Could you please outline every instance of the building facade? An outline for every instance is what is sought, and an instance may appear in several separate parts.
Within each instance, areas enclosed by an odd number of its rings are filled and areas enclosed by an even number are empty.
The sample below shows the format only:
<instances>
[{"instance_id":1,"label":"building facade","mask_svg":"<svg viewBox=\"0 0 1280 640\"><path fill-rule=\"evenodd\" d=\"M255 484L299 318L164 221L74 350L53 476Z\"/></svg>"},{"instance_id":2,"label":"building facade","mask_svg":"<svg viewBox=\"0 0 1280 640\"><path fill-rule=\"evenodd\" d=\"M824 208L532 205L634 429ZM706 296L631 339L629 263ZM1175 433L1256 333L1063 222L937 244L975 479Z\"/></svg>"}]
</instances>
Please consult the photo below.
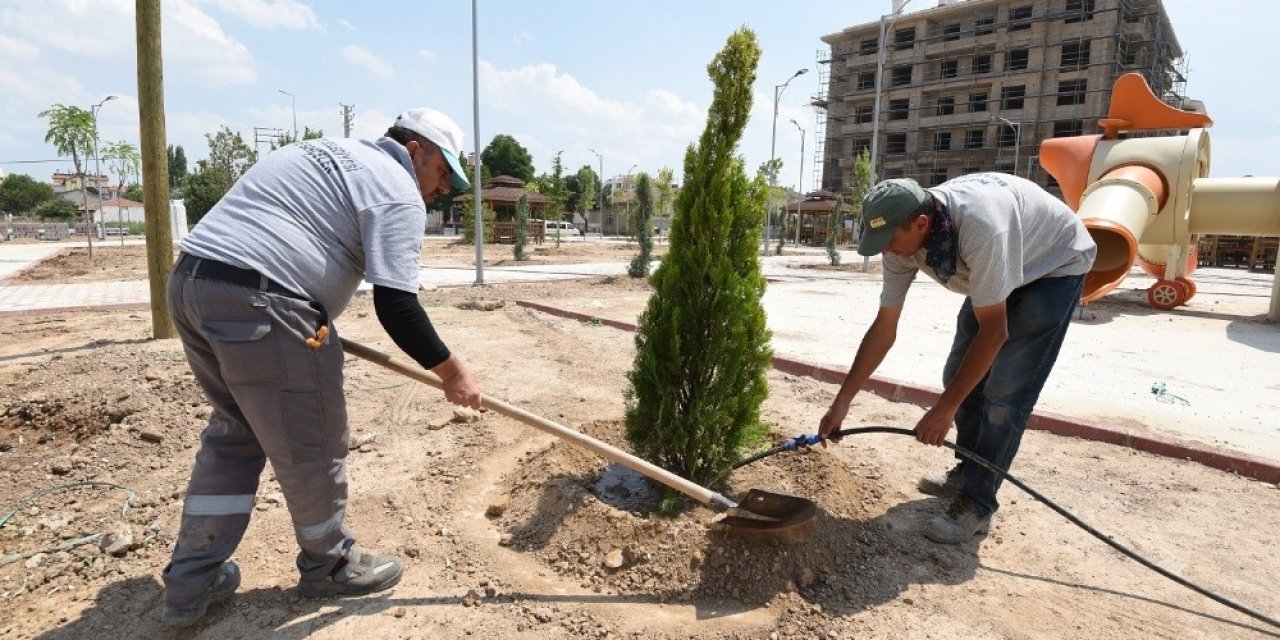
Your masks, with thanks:
<instances>
[{"instance_id":1,"label":"building facade","mask_svg":"<svg viewBox=\"0 0 1280 640\"><path fill-rule=\"evenodd\" d=\"M822 184L826 190L839 191L851 175L856 155L864 149L871 151L876 178L909 177L928 187L967 173L996 170L1028 177L1057 194L1057 186L1036 160L1040 143L1047 138L1099 133L1096 121L1106 115L1115 78L1127 72L1140 72L1160 98L1175 107L1196 109L1185 97L1181 50L1161 0L943 0L935 7L913 13L884 15L883 20L855 26L821 38L830 47L828 59L820 60L819 71L827 76L813 102L825 133L818 157L822 163ZM882 22L885 36L882 51L880 37Z\"/></svg>"}]
</instances>

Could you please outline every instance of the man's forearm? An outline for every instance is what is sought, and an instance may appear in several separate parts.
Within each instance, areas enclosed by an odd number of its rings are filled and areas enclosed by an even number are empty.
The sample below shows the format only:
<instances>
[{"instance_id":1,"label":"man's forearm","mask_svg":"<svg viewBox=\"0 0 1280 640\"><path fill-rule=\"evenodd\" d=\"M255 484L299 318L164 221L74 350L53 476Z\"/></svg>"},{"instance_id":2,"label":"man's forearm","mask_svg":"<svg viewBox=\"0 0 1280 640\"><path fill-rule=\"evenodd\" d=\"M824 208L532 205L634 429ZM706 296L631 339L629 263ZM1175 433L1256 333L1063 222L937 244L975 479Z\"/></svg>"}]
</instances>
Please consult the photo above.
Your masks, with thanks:
<instances>
[{"instance_id":1,"label":"man's forearm","mask_svg":"<svg viewBox=\"0 0 1280 640\"><path fill-rule=\"evenodd\" d=\"M874 323L864 335L849 371L841 385L835 401L848 405L882 362L894 343L896 331Z\"/></svg>"},{"instance_id":2,"label":"man's forearm","mask_svg":"<svg viewBox=\"0 0 1280 640\"><path fill-rule=\"evenodd\" d=\"M944 390L939 400L939 404L953 410L957 408L987 374L1000 350L1007 339L1007 331L1002 327L989 327L981 326L968 348L954 377Z\"/></svg>"}]
</instances>

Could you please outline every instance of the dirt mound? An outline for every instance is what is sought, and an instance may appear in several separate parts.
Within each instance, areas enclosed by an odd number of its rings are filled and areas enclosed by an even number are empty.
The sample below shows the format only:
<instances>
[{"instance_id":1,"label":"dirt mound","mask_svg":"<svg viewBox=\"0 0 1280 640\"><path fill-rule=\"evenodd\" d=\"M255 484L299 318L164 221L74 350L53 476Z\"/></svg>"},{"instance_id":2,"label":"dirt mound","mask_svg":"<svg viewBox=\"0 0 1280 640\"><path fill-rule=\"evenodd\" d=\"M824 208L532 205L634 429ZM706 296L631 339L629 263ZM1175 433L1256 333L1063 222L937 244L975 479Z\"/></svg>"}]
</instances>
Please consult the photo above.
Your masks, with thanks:
<instances>
[{"instance_id":1,"label":"dirt mound","mask_svg":"<svg viewBox=\"0 0 1280 640\"><path fill-rule=\"evenodd\" d=\"M68 249L43 261L35 268L20 274L10 284L27 284L111 281L116 280L140 280L148 278L145 246L136 244L123 246L95 243L92 259L86 247Z\"/></svg>"},{"instance_id":2,"label":"dirt mound","mask_svg":"<svg viewBox=\"0 0 1280 640\"><path fill-rule=\"evenodd\" d=\"M781 454L736 472L727 494L737 496L754 487L816 497L824 507L814 521L812 535L795 538L730 530L714 522L714 511L693 505L672 514L657 511L661 491L641 477L568 444L556 443L521 460L517 472L505 479L509 503L490 510L503 534L501 543L532 554L562 578L598 592L654 596L661 602L733 601L754 607L781 599L844 608L851 602L871 603L897 594L884 592L882 576L868 575L866 580L849 579L859 573L848 569L867 565L875 559L898 558L901 565L952 566L957 564L936 554L918 553L896 543L892 528L879 525L873 517L884 503L884 488L873 468L853 469L834 463L832 457L808 452ZM591 435L619 446L622 423L594 422L580 427Z\"/></svg>"}]
</instances>

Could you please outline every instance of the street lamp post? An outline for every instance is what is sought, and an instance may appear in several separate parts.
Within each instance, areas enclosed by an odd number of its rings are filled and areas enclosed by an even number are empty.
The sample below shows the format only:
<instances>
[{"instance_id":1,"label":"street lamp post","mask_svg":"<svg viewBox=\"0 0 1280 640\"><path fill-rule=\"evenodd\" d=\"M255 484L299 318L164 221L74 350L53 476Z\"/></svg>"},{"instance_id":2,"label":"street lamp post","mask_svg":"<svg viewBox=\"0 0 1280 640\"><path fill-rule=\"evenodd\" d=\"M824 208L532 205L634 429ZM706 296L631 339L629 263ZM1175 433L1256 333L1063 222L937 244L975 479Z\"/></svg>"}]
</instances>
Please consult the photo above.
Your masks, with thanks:
<instances>
[{"instance_id":1,"label":"street lamp post","mask_svg":"<svg viewBox=\"0 0 1280 640\"><path fill-rule=\"evenodd\" d=\"M624 194L627 198L627 214L626 221L629 232L631 229L631 206L633 197L632 188L632 182L631 177L634 170L639 164L634 164L627 170L626 179L624 185Z\"/></svg>"},{"instance_id":2,"label":"street lamp post","mask_svg":"<svg viewBox=\"0 0 1280 640\"><path fill-rule=\"evenodd\" d=\"M98 204L98 210L101 211L103 203L99 180L100 174L100 160L98 150L98 139L97 112L107 102L116 98L116 95L109 95L97 104L91 106L91 113L93 132L93 151L95 163L95 174L94 181ZM92 259L92 241L95 230L92 212L86 211L89 223L88 234L88 251L90 259ZM82 184L82 189L87 189L87 185Z\"/></svg>"},{"instance_id":3,"label":"street lamp post","mask_svg":"<svg viewBox=\"0 0 1280 640\"><path fill-rule=\"evenodd\" d=\"M783 83L775 86L775 92L773 110L771 141L770 169L770 186L776 186L776 173L773 169L773 163L776 158L776 123L780 97L782 92L795 78L808 72L808 68L802 68L797 71ZM762 255L768 255L770 222L769 211L766 211L763 234Z\"/></svg>"},{"instance_id":4,"label":"street lamp post","mask_svg":"<svg viewBox=\"0 0 1280 640\"><path fill-rule=\"evenodd\" d=\"M291 99L291 103L293 127L293 141L298 142L298 134L296 116L296 100L293 94L282 89L278 89L279 92L290 97Z\"/></svg>"},{"instance_id":5,"label":"street lamp post","mask_svg":"<svg viewBox=\"0 0 1280 640\"><path fill-rule=\"evenodd\" d=\"M1019 122L1015 123L1003 117L995 116L992 121L1000 121L1015 131L1015 138L1014 142L1015 148L1015 153L1013 169L1013 175L1018 176L1020 143L1021 123Z\"/></svg>"},{"instance_id":6,"label":"street lamp post","mask_svg":"<svg viewBox=\"0 0 1280 640\"><path fill-rule=\"evenodd\" d=\"M873 106L871 140L869 158L871 173L871 183L875 185L878 175L878 141L879 135L881 102L886 51L886 40L888 32L893 26L911 0L905 0L893 13L880 16L880 31L878 43L878 55L875 79L875 96ZM889 16L893 18L886 25L886 20Z\"/></svg>"},{"instance_id":7,"label":"street lamp post","mask_svg":"<svg viewBox=\"0 0 1280 640\"><path fill-rule=\"evenodd\" d=\"M803 182L804 168L804 156L806 130L793 118L789 121L798 128L801 134L800 175L797 186L800 196L800 200L797 204L797 218L795 236L795 244L798 246L800 242L800 233L802 217L800 205L804 200Z\"/></svg>"},{"instance_id":8,"label":"street lamp post","mask_svg":"<svg viewBox=\"0 0 1280 640\"><path fill-rule=\"evenodd\" d=\"M603 191L603 156L592 148L588 150L597 156L599 164L599 175L598 175L600 182L598 197L599 203L599 214L601 217L601 231L603 235L604 200Z\"/></svg>"}]
</instances>

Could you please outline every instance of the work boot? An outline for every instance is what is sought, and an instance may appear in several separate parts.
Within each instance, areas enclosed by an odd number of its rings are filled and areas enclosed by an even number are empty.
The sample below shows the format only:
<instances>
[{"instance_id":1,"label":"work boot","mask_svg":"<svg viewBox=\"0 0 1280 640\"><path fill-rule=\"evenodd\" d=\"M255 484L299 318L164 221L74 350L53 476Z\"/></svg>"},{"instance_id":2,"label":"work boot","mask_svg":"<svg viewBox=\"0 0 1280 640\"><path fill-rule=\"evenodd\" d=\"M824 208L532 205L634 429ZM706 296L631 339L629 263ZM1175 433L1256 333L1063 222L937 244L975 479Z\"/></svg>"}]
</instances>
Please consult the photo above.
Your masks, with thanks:
<instances>
[{"instance_id":1,"label":"work boot","mask_svg":"<svg viewBox=\"0 0 1280 640\"><path fill-rule=\"evenodd\" d=\"M202 593L190 602L179 605L167 602L161 618L166 625L176 627L188 627L197 623L205 614L209 605L229 599L240 585L241 577L238 566L233 561L226 561L220 567L210 586Z\"/></svg>"},{"instance_id":2,"label":"work boot","mask_svg":"<svg viewBox=\"0 0 1280 640\"><path fill-rule=\"evenodd\" d=\"M386 555L372 555L359 552L353 546L328 575L314 578L301 578L298 587L299 596L306 598L317 598L333 596L364 595L388 589L397 584L403 575L403 566L400 560L394 556Z\"/></svg>"},{"instance_id":3,"label":"work boot","mask_svg":"<svg viewBox=\"0 0 1280 640\"><path fill-rule=\"evenodd\" d=\"M959 462L944 474L931 474L920 479L917 485L919 491L926 494L946 499L953 499L959 495L964 483L964 462Z\"/></svg>"},{"instance_id":4,"label":"work boot","mask_svg":"<svg viewBox=\"0 0 1280 640\"><path fill-rule=\"evenodd\" d=\"M989 530L992 515L981 515L971 501L963 496L957 496L945 514L930 518L923 529L923 536L938 543L954 545L967 542L977 534L986 534Z\"/></svg>"}]
</instances>

